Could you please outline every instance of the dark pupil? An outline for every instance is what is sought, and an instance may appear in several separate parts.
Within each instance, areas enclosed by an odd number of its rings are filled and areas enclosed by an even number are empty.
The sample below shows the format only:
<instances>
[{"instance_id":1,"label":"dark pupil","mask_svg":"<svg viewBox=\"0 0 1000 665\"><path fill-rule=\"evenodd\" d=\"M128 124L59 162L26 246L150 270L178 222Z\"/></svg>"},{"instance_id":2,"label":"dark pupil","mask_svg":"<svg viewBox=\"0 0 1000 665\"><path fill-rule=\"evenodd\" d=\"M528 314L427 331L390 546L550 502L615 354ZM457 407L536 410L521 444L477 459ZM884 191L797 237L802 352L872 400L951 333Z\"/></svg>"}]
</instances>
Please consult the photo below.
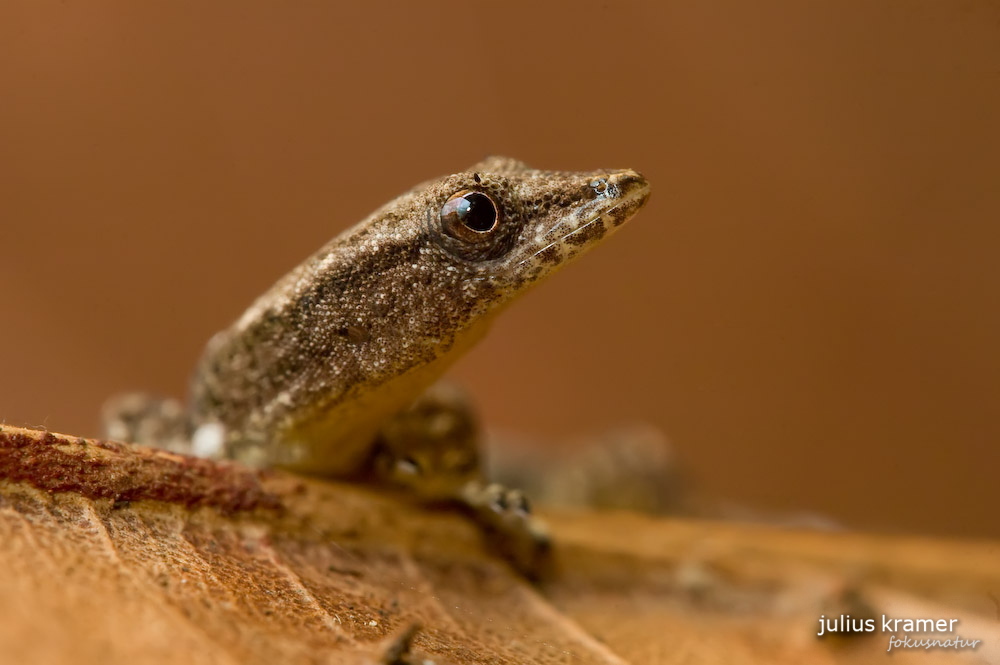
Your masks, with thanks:
<instances>
[{"instance_id":1,"label":"dark pupil","mask_svg":"<svg viewBox=\"0 0 1000 665\"><path fill-rule=\"evenodd\" d=\"M485 232L492 229L496 221L496 211L490 199L482 193L472 192L462 197L457 203L456 210L459 220L470 229L477 232Z\"/></svg>"}]
</instances>

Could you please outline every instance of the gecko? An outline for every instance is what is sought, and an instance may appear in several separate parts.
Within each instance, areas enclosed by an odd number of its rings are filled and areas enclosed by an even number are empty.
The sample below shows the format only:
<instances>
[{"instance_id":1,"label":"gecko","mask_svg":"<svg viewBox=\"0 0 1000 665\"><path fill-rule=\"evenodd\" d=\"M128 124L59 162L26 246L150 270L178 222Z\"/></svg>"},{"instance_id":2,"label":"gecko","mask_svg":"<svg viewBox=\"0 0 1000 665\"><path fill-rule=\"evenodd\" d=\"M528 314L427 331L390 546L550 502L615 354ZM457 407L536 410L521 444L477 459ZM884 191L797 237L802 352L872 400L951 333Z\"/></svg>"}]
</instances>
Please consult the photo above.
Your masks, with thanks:
<instances>
[{"instance_id":1,"label":"gecko","mask_svg":"<svg viewBox=\"0 0 1000 665\"><path fill-rule=\"evenodd\" d=\"M235 323L211 338L195 368L187 401L130 394L108 401L103 414L105 434L110 438L332 478L370 477L428 500L453 502L472 513L504 557L526 572L534 569L548 548L548 533L521 492L485 480L480 453L480 427L466 395L452 385L438 381L447 368L481 339L498 313L537 284L610 236L647 202L650 187L641 173L628 169L571 172L536 170L512 158L491 157L460 172L420 184L334 238L258 298Z\"/></svg>"}]
</instances>

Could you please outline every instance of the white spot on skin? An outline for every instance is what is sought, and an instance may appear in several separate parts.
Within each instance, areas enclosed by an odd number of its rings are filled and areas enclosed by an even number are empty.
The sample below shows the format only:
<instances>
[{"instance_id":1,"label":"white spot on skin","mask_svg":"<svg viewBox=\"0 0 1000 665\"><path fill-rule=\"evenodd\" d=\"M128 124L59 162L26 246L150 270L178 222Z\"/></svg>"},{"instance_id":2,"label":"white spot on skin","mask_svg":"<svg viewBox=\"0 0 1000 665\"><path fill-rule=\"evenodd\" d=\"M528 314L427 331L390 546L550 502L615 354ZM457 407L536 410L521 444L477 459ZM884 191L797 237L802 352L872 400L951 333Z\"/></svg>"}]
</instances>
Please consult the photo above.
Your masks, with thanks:
<instances>
[{"instance_id":1,"label":"white spot on skin","mask_svg":"<svg viewBox=\"0 0 1000 665\"><path fill-rule=\"evenodd\" d=\"M198 457L213 459L220 459L223 455L225 435L224 427L218 423L207 423L198 427L193 434L191 450L194 455Z\"/></svg>"}]
</instances>

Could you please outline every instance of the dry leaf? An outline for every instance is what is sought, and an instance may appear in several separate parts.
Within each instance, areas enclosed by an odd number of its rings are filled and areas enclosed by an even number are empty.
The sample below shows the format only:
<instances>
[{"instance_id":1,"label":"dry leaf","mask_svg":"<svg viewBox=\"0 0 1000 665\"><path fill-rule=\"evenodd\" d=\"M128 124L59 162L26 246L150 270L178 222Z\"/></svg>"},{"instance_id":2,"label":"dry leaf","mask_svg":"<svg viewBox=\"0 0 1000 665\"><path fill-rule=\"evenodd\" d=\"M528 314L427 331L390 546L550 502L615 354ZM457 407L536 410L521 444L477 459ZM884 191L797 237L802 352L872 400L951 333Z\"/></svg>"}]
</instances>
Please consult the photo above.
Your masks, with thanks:
<instances>
[{"instance_id":1,"label":"dry leaf","mask_svg":"<svg viewBox=\"0 0 1000 665\"><path fill-rule=\"evenodd\" d=\"M91 441L2 426L0 440L0 663L439 663L743 663L860 662L885 658L886 638L879 633L827 641L815 638L819 614L857 613L961 617L961 635L985 641L975 651L915 650L896 654L894 662L938 663L964 656L997 659L998 634L991 595L1000 592L1000 548L994 543L954 543L647 518L628 514L551 515L557 547L552 576L535 588L487 551L475 527L459 515L424 510L401 498L366 488L251 470L122 444Z\"/></svg>"}]
</instances>

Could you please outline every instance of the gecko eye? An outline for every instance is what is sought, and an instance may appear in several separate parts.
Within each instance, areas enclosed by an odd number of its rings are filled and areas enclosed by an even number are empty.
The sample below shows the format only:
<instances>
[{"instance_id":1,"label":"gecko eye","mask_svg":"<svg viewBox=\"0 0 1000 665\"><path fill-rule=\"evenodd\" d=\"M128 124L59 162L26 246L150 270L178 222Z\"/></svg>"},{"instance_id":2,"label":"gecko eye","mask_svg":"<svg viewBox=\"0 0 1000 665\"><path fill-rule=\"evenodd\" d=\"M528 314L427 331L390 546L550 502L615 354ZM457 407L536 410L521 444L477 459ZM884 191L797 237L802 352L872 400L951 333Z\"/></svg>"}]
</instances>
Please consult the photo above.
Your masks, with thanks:
<instances>
[{"instance_id":1,"label":"gecko eye","mask_svg":"<svg viewBox=\"0 0 1000 665\"><path fill-rule=\"evenodd\" d=\"M475 241L494 230L498 225L499 213L496 205L492 199L484 193L476 191L464 190L451 196L442 207L440 214L443 229L450 235L461 240L470 241Z\"/></svg>"}]
</instances>

